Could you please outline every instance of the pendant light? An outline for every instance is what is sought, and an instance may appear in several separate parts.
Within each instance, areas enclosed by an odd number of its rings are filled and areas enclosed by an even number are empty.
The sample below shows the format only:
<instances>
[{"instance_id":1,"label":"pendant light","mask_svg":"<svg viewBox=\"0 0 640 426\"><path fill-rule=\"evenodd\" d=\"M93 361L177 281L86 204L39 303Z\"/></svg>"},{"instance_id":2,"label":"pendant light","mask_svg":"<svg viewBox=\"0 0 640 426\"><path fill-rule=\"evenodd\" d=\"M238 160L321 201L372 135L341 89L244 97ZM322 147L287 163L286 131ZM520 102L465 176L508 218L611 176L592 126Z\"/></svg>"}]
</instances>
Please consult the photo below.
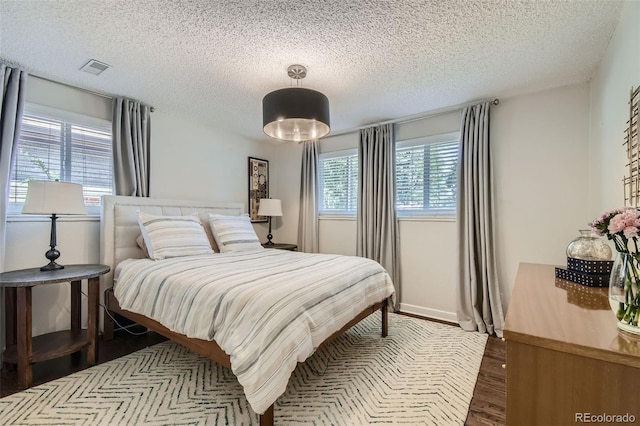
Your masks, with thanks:
<instances>
[{"instance_id":1,"label":"pendant light","mask_svg":"<svg viewBox=\"0 0 640 426\"><path fill-rule=\"evenodd\" d=\"M270 137L282 140L299 142L307 140L318 139L327 135L330 131L329 101L325 95L317 91L299 87L301 79L305 78L307 71L303 65L292 65L287 68L288 76L296 81L296 87L281 89L271 92L263 98L263 131Z\"/></svg>"}]
</instances>

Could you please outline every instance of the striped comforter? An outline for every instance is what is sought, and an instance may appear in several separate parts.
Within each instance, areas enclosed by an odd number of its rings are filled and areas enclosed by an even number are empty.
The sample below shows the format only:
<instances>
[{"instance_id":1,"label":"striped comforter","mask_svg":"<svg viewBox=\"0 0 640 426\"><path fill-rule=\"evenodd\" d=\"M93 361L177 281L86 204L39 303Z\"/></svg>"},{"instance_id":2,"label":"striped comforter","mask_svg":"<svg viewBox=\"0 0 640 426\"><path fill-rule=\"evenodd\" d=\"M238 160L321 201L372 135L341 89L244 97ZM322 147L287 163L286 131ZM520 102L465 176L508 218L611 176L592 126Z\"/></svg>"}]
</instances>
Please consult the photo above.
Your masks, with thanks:
<instances>
[{"instance_id":1,"label":"striped comforter","mask_svg":"<svg viewBox=\"0 0 640 426\"><path fill-rule=\"evenodd\" d=\"M173 331L195 338L215 341L230 356L232 369L243 387L248 401L255 412L262 413L283 393L296 364L308 358L321 343L367 307L393 295L394 289L388 274L377 262L358 257L294 252L279 250L257 250L165 259L158 261L147 259L127 259L116 267L115 295L122 308L154 319Z\"/></svg>"}]
</instances>

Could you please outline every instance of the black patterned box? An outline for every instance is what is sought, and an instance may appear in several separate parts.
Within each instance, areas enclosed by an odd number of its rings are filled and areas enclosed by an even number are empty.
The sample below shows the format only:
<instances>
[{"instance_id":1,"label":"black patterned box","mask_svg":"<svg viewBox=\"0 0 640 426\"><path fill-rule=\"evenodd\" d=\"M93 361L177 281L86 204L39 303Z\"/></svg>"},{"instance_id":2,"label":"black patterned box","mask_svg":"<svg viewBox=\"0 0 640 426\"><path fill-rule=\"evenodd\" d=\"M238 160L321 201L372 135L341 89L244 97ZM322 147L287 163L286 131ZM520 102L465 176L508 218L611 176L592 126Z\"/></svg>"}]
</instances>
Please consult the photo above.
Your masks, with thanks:
<instances>
[{"instance_id":1,"label":"black patterned box","mask_svg":"<svg viewBox=\"0 0 640 426\"><path fill-rule=\"evenodd\" d=\"M559 278L577 283L583 285L591 287L608 287L610 274L592 274L584 273L572 270L556 267L555 270L555 276Z\"/></svg>"},{"instance_id":2,"label":"black patterned box","mask_svg":"<svg viewBox=\"0 0 640 426\"><path fill-rule=\"evenodd\" d=\"M567 257L567 269L581 273L594 274L610 274L613 265L613 261L593 260L586 260L569 257Z\"/></svg>"}]
</instances>

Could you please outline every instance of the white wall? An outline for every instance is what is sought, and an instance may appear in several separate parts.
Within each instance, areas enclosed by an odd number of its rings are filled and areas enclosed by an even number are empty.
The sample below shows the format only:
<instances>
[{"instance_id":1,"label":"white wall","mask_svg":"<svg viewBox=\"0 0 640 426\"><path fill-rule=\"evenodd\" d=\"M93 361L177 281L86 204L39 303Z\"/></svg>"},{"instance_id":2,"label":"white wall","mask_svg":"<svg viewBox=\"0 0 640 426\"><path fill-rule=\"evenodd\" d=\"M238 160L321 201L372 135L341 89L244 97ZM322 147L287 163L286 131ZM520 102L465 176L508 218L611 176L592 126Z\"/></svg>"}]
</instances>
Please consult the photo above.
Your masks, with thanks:
<instances>
[{"instance_id":1,"label":"white wall","mask_svg":"<svg viewBox=\"0 0 640 426\"><path fill-rule=\"evenodd\" d=\"M248 157L252 156L269 160L271 147L268 143L260 144L243 140L236 136L223 133L202 124L161 112L153 112L152 119L151 185L151 196L157 198L172 198L198 200L213 200L245 203L246 212L248 199ZM273 166L269 172L273 178ZM274 185L270 189L275 190Z\"/></svg>"},{"instance_id":2,"label":"white wall","mask_svg":"<svg viewBox=\"0 0 640 426\"><path fill-rule=\"evenodd\" d=\"M274 167L272 155L273 146L268 142L260 143L245 140L237 136L222 132L198 122L170 114L156 111L152 115L152 122L151 176L150 189L152 197L191 200L212 200L244 203L246 212L248 209L248 157L256 157L270 161L270 194L274 199L278 193L278 169ZM266 241L267 223L255 223L254 227L261 241Z\"/></svg>"},{"instance_id":3,"label":"white wall","mask_svg":"<svg viewBox=\"0 0 640 426\"><path fill-rule=\"evenodd\" d=\"M270 160L273 146L266 142L262 144L244 140L234 135L225 134L200 123L157 110L151 117L151 192L154 197L181 199L202 199L243 202L246 210L248 195L248 157L253 156ZM48 248L50 225L49 217L29 216L15 216L8 219L7 230L5 270L11 270L41 266L48 262L43 255ZM110 119L111 109L111 100L76 89L32 77L27 88L27 100L73 111ZM99 217L70 218L62 216L58 221L58 248L62 253L59 264L99 263ZM69 328L69 284L36 286L33 291L33 331L35 335ZM255 226L260 237L265 240L267 225L262 223ZM277 194L278 171L271 175L276 178L271 187L272 191Z\"/></svg>"},{"instance_id":4,"label":"white wall","mask_svg":"<svg viewBox=\"0 0 640 426\"><path fill-rule=\"evenodd\" d=\"M294 142L285 142L277 144L271 144L270 179L271 179L270 192L270 197L282 200L283 217L273 218L272 227L273 241L277 243L290 243L297 244L300 188L302 145Z\"/></svg>"},{"instance_id":5,"label":"white wall","mask_svg":"<svg viewBox=\"0 0 640 426\"><path fill-rule=\"evenodd\" d=\"M619 23L602 60L591 81L590 152L589 167L591 171L589 183L590 188L589 215L595 217L607 210L618 208L624 205L622 180L624 175L628 176L626 150L622 144L627 121L629 117L629 94L632 86L637 88L640 84L640 1L626 2L621 14Z\"/></svg>"},{"instance_id":6,"label":"white wall","mask_svg":"<svg viewBox=\"0 0 640 426\"><path fill-rule=\"evenodd\" d=\"M28 76L26 95L26 102L31 102L76 113L111 121L112 113L112 102L110 98L95 95L83 90L54 82L33 76Z\"/></svg>"},{"instance_id":7,"label":"white wall","mask_svg":"<svg viewBox=\"0 0 640 426\"><path fill-rule=\"evenodd\" d=\"M456 274L457 244L455 239L456 231L456 224L454 220L446 221L420 220L413 219L401 219L399 227L400 231L401 277L401 311L444 320L456 322L455 285Z\"/></svg>"},{"instance_id":8,"label":"white wall","mask_svg":"<svg viewBox=\"0 0 640 426\"><path fill-rule=\"evenodd\" d=\"M587 211L589 171L588 163L589 117L589 87L586 83L500 100L500 105L491 109L491 138L494 167L496 221L497 257L500 284L503 291L503 305L507 306L519 262L530 262L560 265L566 264L565 246L578 235L578 229L586 229L591 216Z\"/></svg>"}]
</instances>

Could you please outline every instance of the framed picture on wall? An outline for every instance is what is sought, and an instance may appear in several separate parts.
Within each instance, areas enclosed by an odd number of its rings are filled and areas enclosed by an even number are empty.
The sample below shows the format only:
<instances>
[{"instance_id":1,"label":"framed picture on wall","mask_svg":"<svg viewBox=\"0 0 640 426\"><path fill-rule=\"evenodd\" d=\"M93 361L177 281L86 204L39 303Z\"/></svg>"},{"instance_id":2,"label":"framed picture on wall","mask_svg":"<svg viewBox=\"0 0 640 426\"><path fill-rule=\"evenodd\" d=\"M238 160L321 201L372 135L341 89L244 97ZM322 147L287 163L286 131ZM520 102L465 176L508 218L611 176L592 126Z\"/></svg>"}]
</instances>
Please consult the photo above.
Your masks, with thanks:
<instances>
[{"instance_id":1,"label":"framed picture on wall","mask_svg":"<svg viewBox=\"0 0 640 426\"><path fill-rule=\"evenodd\" d=\"M269 168L268 161L256 158L250 157L248 159L248 168L249 174L248 178L249 186L249 193L248 208L251 222L268 222L268 216L258 216L259 200L263 198L269 198Z\"/></svg>"}]
</instances>

